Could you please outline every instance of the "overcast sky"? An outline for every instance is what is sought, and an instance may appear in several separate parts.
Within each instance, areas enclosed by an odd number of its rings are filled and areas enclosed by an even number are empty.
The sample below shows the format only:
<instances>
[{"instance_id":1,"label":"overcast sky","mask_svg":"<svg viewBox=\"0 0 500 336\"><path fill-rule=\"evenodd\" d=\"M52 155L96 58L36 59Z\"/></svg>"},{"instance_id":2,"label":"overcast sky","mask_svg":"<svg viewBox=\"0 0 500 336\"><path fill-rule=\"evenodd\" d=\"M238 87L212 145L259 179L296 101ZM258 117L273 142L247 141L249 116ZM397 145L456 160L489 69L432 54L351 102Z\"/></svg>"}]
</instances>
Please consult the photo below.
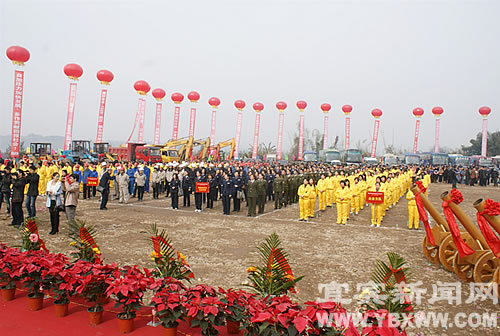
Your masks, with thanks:
<instances>
[{"instance_id":1,"label":"overcast sky","mask_svg":"<svg viewBox=\"0 0 500 336\"><path fill-rule=\"evenodd\" d=\"M331 141L337 134L343 138L344 122L341 105L352 104L351 143L359 141L371 142L374 121L369 112L374 108L382 108L381 132L386 144L411 149L415 120L410 111L417 106L424 108L419 149L428 151L434 144L434 119L430 109L438 105L445 109L441 123L441 146L455 148L466 143L481 130L481 118L477 111L483 104L492 108L489 131L500 130L500 0L403 1L263 0L242 1L234 0L146 1L0 0L0 48L4 56L0 57L0 134L10 134L14 67L4 53L10 45L22 45L30 51L32 57L25 67L25 86L23 108L22 134L64 135L69 87L69 81L62 71L65 64L75 62L83 67L84 73L78 84L73 137L95 141L100 88L95 72L109 68L116 76L109 89L104 131L104 140L127 140L133 125L138 97L132 85L139 78L148 81L152 88L160 87L166 90L168 96L177 91L186 94L193 89L200 93L195 137L209 136L210 107L206 101L216 95L222 102L218 113L216 142L234 137L237 114L233 104L237 98L247 101L240 149L252 142L255 114L250 106L258 100L264 104L261 123L261 142L277 142L278 113L274 105L281 99L288 103L285 120L284 149L289 147L299 116L295 103L302 99L307 101L305 124L308 129L323 129L323 119L319 106L326 101L332 105L329 132ZM172 135L173 104L169 97L164 103L161 137L163 142ZM146 109L145 140L153 141L155 100L148 94ZM191 102L182 103L180 136L187 135ZM381 139L378 148L381 155L384 143Z\"/></svg>"}]
</instances>

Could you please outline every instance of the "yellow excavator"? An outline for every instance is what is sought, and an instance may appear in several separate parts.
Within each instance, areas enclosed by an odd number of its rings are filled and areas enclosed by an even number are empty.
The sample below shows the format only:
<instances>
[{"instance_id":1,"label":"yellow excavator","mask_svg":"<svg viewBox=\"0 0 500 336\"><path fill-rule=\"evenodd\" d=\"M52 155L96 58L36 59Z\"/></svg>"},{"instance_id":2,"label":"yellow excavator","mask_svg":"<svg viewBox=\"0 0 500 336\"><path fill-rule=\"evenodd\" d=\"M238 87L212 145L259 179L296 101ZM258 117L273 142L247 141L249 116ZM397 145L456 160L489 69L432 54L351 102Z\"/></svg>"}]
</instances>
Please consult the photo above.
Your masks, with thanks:
<instances>
[{"instance_id":1,"label":"yellow excavator","mask_svg":"<svg viewBox=\"0 0 500 336\"><path fill-rule=\"evenodd\" d=\"M214 154L212 160L218 162L226 160L232 160L234 157L235 146L235 142L234 138L232 138L221 142L216 145ZM226 157L225 154L221 149L230 146L230 150L228 155Z\"/></svg>"},{"instance_id":2,"label":"yellow excavator","mask_svg":"<svg viewBox=\"0 0 500 336\"><path fill-rule=\"evenodd\" d=\"M194 141L193 147L200 146L202 146L200 150L195 157L196 157L197 160L202 161L206 161L208 158L210 147L210 138L205 138L203 139L199 139Z\"/></svg>"},{"instance_id":3,"label":"yellow excavator","mask_svg":"<svg viewBox=\"0 0 500 336\"><path fill-rule=\"evenodd\" d=\"M160 148L163 163L167 163L176 161L177 162L185 160L186 155L185 152L189 153L188 149L192 147L193 141L194 143L193 137L185 137L174 140L170 140L160 145L150 145L153 147ZM179 150L176 147L181 146Z\"/></svg>"}]
</instances>

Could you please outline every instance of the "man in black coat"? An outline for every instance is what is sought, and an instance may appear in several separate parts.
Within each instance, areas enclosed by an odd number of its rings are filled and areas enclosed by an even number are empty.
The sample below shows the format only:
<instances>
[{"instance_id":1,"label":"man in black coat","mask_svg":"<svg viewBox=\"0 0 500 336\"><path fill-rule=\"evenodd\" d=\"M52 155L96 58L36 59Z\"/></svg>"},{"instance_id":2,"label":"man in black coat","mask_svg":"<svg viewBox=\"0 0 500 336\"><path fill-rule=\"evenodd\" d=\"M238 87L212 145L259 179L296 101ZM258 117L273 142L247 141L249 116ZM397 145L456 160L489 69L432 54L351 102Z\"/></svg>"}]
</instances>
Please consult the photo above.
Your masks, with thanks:
<instances>
[{"instance_id":1,"label":"man in black coat","mask_svg":"<svg viewBox=\"0 0 500 336\"><path fill-rule=\"evenodd\" d=\"M24 189L27 182L25 175L25 173L21 171L22 172L15 172L11 174L12 180L12 222L10 225L14 226L18 228L20 227L24 220L22 205L24 198Z\"/></svg>"},{"instance_id":2,"label":"man in black coat","mask_svg":"<svg viewBox=\"0 0 500 336\"><path fill-rule=\"evenodd\" d=\"M6 204L6 213L10 215L11 209L11 201L10 203L11 195L11 189L10 191L11 179L10 170L6 169L1 172L0 176L0 207L4 200Z\"/></svg>"},{"instance_id":3,"label":"man in black coat","mask_svg":"<svg viewBox=\"0 0 500 336\"><path fill-rule=\"evenodd\" d=\"M36 167L31 165L29 169L29 173L26 179L29 184L25 205L29 217L36 217L36 200L38 195L39 183L39 176L36 172Z\"/></svg>"},{"instance_id":4,"label":"man in black coat","mask_svg":"<svg viewBox=\"0 0 500 336\"><path fill-rule=\"evenodd\" d=\"M107 210L106 206L108 201L109 193L109 183L111 180L115 180L115 176L111 176L112 170L110 166L102 176L99 183L99 186L101 190L101 201L100 210Z\"/></svg>"}]
</instances>

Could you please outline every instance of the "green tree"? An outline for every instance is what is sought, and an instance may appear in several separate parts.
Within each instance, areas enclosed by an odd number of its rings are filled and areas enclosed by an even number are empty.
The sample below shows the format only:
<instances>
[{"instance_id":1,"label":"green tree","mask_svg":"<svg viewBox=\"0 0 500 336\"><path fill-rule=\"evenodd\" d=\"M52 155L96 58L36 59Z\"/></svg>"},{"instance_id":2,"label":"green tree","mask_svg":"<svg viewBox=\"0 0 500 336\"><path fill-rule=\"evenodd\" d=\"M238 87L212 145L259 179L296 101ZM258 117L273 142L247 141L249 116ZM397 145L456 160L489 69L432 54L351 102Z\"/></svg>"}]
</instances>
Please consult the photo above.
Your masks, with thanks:
<instances>
[{"instance_id":1,"label":"green tree","mask_svg":"<svg viewBox=\"0 0 500 336\"><path fill-rule=\"evenodd\" d=\"M487 156L494 156L500 154L500 130L492 133L488 133L487 140ZM470 146L461 145L461 152L465 155L481 155L482 138L482 134L481 132L477 134L476 138L470 139Z\"/></svg>"}]
</instances>

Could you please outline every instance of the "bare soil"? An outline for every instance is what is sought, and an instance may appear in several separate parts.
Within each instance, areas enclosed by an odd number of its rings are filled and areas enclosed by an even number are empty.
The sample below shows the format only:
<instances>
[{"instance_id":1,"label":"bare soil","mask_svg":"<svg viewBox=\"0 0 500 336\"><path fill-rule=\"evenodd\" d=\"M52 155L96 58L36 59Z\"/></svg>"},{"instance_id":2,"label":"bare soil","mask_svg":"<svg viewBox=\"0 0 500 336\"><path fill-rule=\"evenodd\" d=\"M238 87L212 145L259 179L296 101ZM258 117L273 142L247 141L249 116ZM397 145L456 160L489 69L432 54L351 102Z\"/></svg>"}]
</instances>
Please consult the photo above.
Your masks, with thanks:
<instances>
[{"instance_id":1,"label":"bare soil","mask_svg":"<svg viewBox=\"0 0 500 336\"><path fill-rule=\"evenodd\" d=\"M356 309L358 295L357 284L368 282L376 259L386 260L386 252L396 252L407 260L413 273L412 281L423 281L421 287L427 289L421 304L415 307L416 311L449 313L452 317L459 312L467 314L476 313L497 312L499 307L490 300L465 304L465 300L469 297L469 285L458 279L456 275L445 270L441 265L431 264L422 254L422 243L425 233L422 226L418 231L407 229L407 202L404 198L393 208L388 211L381 228L370 228L370 211L366 208L351 218L345 226L336 225L336 208L329 208L317 218L307 223L298 221L298 205L292 205L280 210L274 210L274 202L267 202L265 213L255 218L247 217L247 209L243 203L241 212L228 216L222 215L222 204L219 200L212 210L203 209L203 213L194 213L194 199L190 208L181 208L176 211L170 209L170 199L151 200L151 194L146 194L143 202L133 199L126 205L118 204L116 200L109 202L107 211L100 211L98 199L80 200L77 210L77 218L83 219L97 228L97 240L106 263L116 262L120 265L135 264L144 267L152 267L150 256L152 249L147 232L152 223L166 229L176 248L187 256L198 282L228 288L241 288L246 278L245 269L257 261L255 246L274 231L278 233L289 256L289 261L296 276L306 275L299 285L300 291L294 298L300 302L326 297L318 289L319 285L333 282L350 284L350 291L343 293L343 298L354 298L353 303L345 305L349 309ZM40 233L50 251L68 253L72 251L65 216L61 214L60 234L49 236L50 225L44 197L37 200ZM462 305L452 305L445 301L429 304L434 285L439 281L449 283L461 282L462 288ZM409 329L409 335L500 335L500 328L444 328ZM500 201L500 188L488 187L460 187L465 201L460 205L471 218L475 218L475 210L471 205L477 198L490 198ZM11 246L18 245L20 239L17 230L9 226L10 218L6 216L4 203L0 217L0 240ZM439 194L450 189L449 185L431 184L429 198L436 208L440 209Z\"/></svg>"}]
</instances>

